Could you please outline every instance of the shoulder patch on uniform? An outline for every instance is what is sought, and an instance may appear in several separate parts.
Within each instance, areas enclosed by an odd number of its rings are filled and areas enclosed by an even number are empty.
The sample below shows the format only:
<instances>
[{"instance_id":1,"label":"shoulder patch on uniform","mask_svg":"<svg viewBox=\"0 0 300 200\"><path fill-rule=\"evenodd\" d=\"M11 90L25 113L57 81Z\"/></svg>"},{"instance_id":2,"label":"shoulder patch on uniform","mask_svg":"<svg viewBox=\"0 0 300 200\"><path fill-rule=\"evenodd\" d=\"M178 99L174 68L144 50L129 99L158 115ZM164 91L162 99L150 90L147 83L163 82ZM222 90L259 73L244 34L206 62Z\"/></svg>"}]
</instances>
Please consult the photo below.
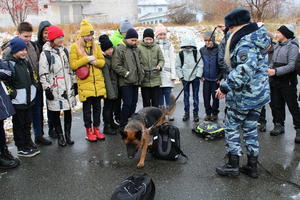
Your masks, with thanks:
<instances>
[{"instance_id":1,"label":"shoulder patch on uniform","mask_svg":"<svg viewBox=\"0 0 300 200\"><path fill-rule=\"evenodd\" d=\"M246 50L243 50L239 52L238 55L239 58L241 63L246 63L248 60L248 54Z\"/></svg>"}]
</instances>

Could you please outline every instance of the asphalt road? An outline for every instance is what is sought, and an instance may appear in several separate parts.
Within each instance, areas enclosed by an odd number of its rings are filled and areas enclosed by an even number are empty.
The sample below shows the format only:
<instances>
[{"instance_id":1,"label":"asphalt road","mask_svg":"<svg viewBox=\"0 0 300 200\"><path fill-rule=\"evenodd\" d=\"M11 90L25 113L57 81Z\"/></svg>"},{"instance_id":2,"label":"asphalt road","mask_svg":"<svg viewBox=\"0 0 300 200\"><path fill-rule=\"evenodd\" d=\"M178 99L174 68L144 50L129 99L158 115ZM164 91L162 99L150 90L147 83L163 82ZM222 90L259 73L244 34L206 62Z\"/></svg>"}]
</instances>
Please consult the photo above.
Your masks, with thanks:
<instances>
[{"instance_id":1,"label":"asphalt road","mask_svg":"<svg viewBox=\"0 0 300 200\"><path fill-rule=\"evenodd\" d=\"M183 159L174 162L157 160L148 155L144 169L136 169L138 158L131 160L127 159L125 146L121 144L121 136L108 136L104 142L90 143L84 139L84 133L82 113L74 113L73 118L73 124L72 131L75 145L64 148L58 147L56 143L50 146L40 148L41 154L33 158L22 158L22 165L16 169L8 171L0 171L0 199L7 200L40 200L60 200L64 199L93 200L108 200L117 184L129 176L135 173L141 174L146 173L152 177L156 186L156 200L193 200L224 199L233 200L260 199L264 200L291 199L300 199L300 189L294 186L269 175L260 167L260 179L252 179L244 175L237 178L227 178L216 175L215 167L224 164L224 140L212 141L205 141L190 132L194 125L192 121L182 123L183 105L182 96L178 102L173 124L180 128L182 149L190 158L185 165ZM286 134L278 137L272 137L268 133L260 133L261 154L259 159L263 166L269 170L274 175L300 184L300 168L299 164L300 154L300 145L294 145L295 132L292 125L291 115L287 111ZM268 131L272 129L272 123L269 106L267 107ZM204 108L201 94L200 99L201 121L204 117ZM224 101L221 105L220 122L224 119ZM16 149L12 143L9 148L15 155ZM247 159L243 156L241 163L245 163ZM177 86L175 94L177 94L180 86Z\"/></svg>"}]
</instances>

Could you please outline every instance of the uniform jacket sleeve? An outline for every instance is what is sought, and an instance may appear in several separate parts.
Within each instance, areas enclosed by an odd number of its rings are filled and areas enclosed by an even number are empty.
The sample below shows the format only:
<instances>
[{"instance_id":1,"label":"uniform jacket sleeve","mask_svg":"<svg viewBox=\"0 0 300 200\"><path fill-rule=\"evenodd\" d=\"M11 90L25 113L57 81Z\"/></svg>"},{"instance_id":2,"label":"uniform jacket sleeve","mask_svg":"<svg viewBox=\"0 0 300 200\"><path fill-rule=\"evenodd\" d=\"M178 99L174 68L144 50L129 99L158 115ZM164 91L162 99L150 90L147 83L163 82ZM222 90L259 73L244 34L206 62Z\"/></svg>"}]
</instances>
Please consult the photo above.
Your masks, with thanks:
<instances>
[{"instance_id":1,"label":"uniform jacket sleeve","mask_svg":"<svg viewBox=\"0 0 300 200\"><path fill-rule=\"evenodd\" d=\"M256 53L254 49L249 47L241 47L239 51L238 50L236 58L237 60L237 66L233 68L232 69L229 74L225 82L222 83L220 87L221 91L226 94L227 93L232 90L237 91L238 91L242 90L244 85L248 83L251 78L255 73L256 68L257 66L257 62L258 62Z\"/></svg>"},{"instance_id":2,"label":"uniform jacket sleeve","mask_svg":"<svg viewBox=\"0 0 300 200\"><path fill-rule=\"evenodd\" d=\"M295 69L295 65L299 52L299 48L295 45L291 45L288 52L287 51L288 60L288 64L284 66L279 67L275 69L276 71L276 76L281 76L289 73L294 71Z\"/></svg>"}]
</instances>

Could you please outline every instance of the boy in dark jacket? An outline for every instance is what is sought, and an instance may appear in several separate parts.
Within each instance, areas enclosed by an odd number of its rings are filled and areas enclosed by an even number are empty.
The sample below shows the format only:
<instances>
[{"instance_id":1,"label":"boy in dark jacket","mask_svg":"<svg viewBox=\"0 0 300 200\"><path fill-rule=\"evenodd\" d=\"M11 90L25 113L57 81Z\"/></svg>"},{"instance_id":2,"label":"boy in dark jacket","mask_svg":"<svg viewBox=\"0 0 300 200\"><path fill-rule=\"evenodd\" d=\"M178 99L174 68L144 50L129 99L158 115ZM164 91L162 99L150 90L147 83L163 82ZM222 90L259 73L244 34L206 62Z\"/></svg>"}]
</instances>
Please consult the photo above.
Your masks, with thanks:
<instances>
[{"instance_id":1,"label":"boy in dark jacket","mask_svg":"<svg viewBox=\"0 0 300 200\"><path fill-rule=\"evenodd\" d=\"M102 69L104 77L107 96L104 100L103 116L104 126L103 133L107 135L107 134L114 135L117 133L116 130L118 126L114 121L114 115L118 105L118 78L116 74L112 69L112 56L114 52L113 44L112 43L107 35L101 35L99 38L100 45L104 55L105 59L105 67Z\"/></svg>"},{"instance_id":2,"label":"boy in dark jacket","mask_svg":"<svg viewBox=\"0 0 300 200\"><path fill-rule=\"evenodd\" d=\"M6 91L2 84L3 82L1 81L10 81L14 75L13 71L13 67L11 63L3 61L0 61L0 168L3 169L9 169L17 167L20 163L19 159L13 157L9 151L8 150L6 143L5 133L4 126L4 120L9 117L15 114L15 111L7 92Z\"/></svg>"},{"instance_id":3,"label":"boy in dark jacket","mask_svg":"<svg viewBox=\"0 0 300 200\"><path fill-rule=\"evenodd\" d=\"M219 107L219 100L215 96L216 91L222 78L222 74L220 66L218 64L218 46L215 42L215 36L211 34L214 32L210 31L206 31L204 35L205 46L200 49L200 51L203 61L204 64L202 80L204 82L203 85L203 94L204 102L206 113L205 121L215 121L218 119ZM210 103L212 97L213 102L212 106Z\"/></svg>"},{"instance_id":4,"label":"boy in dark jacket","mask_svg":"<svg viewBox=\"0 0 300 200\"><path fill-rule=\"evenodd\" d=\"M26 59L27 53L26 49L27 47L25 41L18 37L16 37L10 41L10 53L7 57L7 60L11 61L14 66L15 76L11 81L7 83L10 90L10 96L16 112L12 119L13 125L13 131L15 144L18 149L18 156L29 157L35 156L40 153L40 152L31 140L31 136L32 110L37 91L36 84L31 66Z\"/></svg>"}]
</instances>

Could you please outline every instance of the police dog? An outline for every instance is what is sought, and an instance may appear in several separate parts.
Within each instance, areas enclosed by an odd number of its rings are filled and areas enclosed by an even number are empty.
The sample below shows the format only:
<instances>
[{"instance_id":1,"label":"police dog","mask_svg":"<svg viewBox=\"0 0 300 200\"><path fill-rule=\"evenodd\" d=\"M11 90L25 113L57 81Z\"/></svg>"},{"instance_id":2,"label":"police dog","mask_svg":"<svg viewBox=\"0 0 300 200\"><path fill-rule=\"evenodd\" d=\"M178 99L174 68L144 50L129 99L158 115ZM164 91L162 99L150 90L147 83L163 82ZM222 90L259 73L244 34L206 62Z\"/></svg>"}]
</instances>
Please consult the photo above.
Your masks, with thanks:
<instances>
[{"instance_id":1,"label":"police dog","mask_svg":"<svg viewBox=\"0 0 300 200\"><path fill-rule=\"evenodd\" d=\"M152 142L152 129L168 121L166 115L172 115L175 110L176 106L176 102L174 97L175 96L171 95L171 105L167 109L163 109L154 107L146 107L140 110L136 113L132 115L124 129L121 133L123 143L126 145L128 158L130 159L134 158L139 149L141 149L140 159L137 165L138 168L143 168L148 147Z\"/></svg>"}]
</instances>

